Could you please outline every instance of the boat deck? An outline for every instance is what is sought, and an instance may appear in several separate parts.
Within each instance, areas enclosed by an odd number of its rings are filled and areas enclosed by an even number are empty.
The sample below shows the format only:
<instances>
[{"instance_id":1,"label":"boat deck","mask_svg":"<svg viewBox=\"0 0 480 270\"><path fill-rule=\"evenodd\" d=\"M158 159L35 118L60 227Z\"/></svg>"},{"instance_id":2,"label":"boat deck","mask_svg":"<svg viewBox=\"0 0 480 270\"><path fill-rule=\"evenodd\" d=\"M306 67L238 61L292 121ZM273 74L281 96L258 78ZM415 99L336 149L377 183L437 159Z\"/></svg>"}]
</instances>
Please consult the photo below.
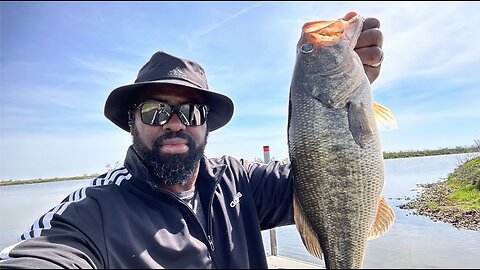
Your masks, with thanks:
<instances>
[{"instance_id":1,"label":"boat deck","mask_svg":"<svg viewBox=\"0 0 480 270\"><path fill-rule=\"evenodd\" d=\"M267 262L270 270L271 269L325 269L324 265L315 264L294 259L286 257L281 256L277 256L269 255L271 256L267 256Z\"/></svg>"}]
</instances>

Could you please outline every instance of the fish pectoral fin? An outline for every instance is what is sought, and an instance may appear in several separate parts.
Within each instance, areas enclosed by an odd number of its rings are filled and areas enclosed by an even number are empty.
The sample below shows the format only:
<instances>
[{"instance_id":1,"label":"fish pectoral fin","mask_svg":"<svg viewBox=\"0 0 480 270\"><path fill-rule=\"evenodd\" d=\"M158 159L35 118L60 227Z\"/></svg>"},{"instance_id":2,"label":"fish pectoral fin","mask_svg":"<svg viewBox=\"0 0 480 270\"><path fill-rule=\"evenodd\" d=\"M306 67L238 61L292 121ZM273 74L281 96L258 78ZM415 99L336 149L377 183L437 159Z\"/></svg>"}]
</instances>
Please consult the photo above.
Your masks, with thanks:
<instances>
[{"instance_id":1,"label":"fish pectoral fin","mask_svg":"<svg viewBox=\"0 0 480 270\"><path fill-rule=\"evenodd\" d=\"M306 248L309 252L309 253L318 258L322 259L323 255L319 240L317 234L313 231L311 226L302 209L297 197L294 193L293 203L294 213L294 217L297 229L299 232L303 243Z\"/></svg>"},{"instance_id":2,"label":"fish pectoral fin","mask_svg":"<svg viewBox=\"0 0 480 270\"><path fill-rule=\"evenodd\" d=\"M362 103L350 102L348 105L348 114L349 128L354 140L360 147L364 148L366 141L370 139L373 133L370 122L368 119L366 111Z\"/></svg>"},{"instance_id":3,"label":"fish pectoral fin","mask_svg":"<svg viewBox=\"0 0 480 270\"><path fill-rule=\"evenodd\" d=\"M374 102L374 112L375 120L379 128L383 130L389 130L394 129L398 127L398 124L395 118L390 110L386 107L378 103Z\"/></svg>"},{"instance_id":4,"label":"fish pectoral fin","mask_svg":"<svg viewBox=\"0 0 480 270\"><path fill-rule=\"evenodd\" d=\"M390 229L394 222L395 214L393 210L386 202L383 196L381 196L378 201L377 213L372 229L368 238L368 240L374 239L382 235Z\"/></svg>"}]
</instances>

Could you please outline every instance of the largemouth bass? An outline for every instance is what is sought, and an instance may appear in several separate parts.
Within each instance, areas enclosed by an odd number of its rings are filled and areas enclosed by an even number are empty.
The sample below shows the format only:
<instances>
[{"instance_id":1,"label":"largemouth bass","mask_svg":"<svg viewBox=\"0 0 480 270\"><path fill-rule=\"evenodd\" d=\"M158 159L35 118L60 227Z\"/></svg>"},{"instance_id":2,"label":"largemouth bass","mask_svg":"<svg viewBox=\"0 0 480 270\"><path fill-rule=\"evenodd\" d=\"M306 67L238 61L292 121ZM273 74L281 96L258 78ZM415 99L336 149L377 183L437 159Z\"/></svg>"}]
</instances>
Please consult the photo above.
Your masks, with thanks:
<instances>
[{"instance_id":1,"label":"largemouth bass","mask_svg":"<svg viewBox=\"0 0 480 270\"><path fill-rule=\"evenodd\" d=\"M291 84L289 102L288 136L289 154L294 176L294 209L296 226L308 251L318 258L324 257L326 268L362 268L367 240L381 235L390 228L394 220L394 212L386 203L381 194L384 182L384 172L383 157L379 134L375 118L382 119L391 125L397 125L388 109L373 102L370 85L359 56L353 50L362 29L363 17L356 15L349 20L323 21L305 23L302 34L297 46L297 56Z\"/></svg>"}]
</instances>

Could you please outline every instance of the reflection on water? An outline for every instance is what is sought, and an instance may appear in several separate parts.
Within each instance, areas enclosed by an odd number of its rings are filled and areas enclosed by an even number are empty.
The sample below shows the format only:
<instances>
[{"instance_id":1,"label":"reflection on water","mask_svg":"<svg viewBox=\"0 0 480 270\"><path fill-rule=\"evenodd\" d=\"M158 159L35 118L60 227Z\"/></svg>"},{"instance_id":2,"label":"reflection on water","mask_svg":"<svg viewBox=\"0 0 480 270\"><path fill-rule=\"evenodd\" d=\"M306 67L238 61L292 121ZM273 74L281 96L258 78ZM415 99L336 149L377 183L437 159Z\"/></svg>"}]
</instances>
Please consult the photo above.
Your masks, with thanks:
<instances>
[{"instance_id":1,"label":"reflection on water","mask_svg":"<svg viewBox=\"0 0 480 270\"><path fill-rule=\"evenodd\" d=\"M439 222L434 222L427 217L411 215L412 210L403 210L396 207L406 202L402 198L416 196L417 183L430 183L442 180L459 165L463 155L447 155L441 156L385 160L385 185L383 194L396 213L396 220L391 230L381 237L368 242L364 265L365 268L480 268L480 232L455 228L451 225ZM17 238L40 216L58 203L71 192L88 184L90 180L71 181L0 187L0 249L16 242ZM323 265L322 261L310 255L304 247L295 226L286 226L277 229L278 254L280 255ZM266 251L270 253L269 231L262 232Z\"/></svg>"}]
</instances>

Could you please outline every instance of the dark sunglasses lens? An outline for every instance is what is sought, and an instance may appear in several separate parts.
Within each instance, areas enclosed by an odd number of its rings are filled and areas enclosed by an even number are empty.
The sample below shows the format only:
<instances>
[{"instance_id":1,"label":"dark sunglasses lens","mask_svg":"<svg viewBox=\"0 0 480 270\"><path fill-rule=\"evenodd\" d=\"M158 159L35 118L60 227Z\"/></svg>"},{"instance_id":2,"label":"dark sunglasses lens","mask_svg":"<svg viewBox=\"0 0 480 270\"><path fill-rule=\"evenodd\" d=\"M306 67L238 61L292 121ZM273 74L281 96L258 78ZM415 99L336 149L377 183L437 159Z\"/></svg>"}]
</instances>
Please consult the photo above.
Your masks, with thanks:
<instances>
[{"instance_id":1,"label":"dark sunglasses lens","mask_svg":"<svg viewBox=\"0 0 480 270\"><path fill-rule=\"evenodd\" d=\"M193 104L183 104L180 108L178 114L181 121L186 125L188 125L195 126L204 124L205 122L207 112L206 107L205 105Z\"/></svg>"},{"instance_id":2,"label":"dark sunglasses lens","mask_svg":"<svg viewBox=\"0 0 480 270\"><path fill-rule=\"evenodd\" d=\"M147 125L158 126L164 125L169 119L171 115L171 107L167 104L162 102L154 101L148 101L143 103L140 109L142 121Z\"/></svg>"},{"instance_id":3,"label":"dark sunglasses lens","mask_svg":"<svg viewBox=\"0 0 480 270\"><path fill-rule=\"evenodd\" d=\"M141 118L143 122L148 125L155 126L161 126L167 123L173 114L173 110L175 110L180 120L184 125L191 126L195 126L204 124L205 122L208 109L206 105L194 104L189 103L181 105L178 110L173 108L165 102L153 101L147 101L141 104L140 108Z\"/></svg>"}]
</instances>

